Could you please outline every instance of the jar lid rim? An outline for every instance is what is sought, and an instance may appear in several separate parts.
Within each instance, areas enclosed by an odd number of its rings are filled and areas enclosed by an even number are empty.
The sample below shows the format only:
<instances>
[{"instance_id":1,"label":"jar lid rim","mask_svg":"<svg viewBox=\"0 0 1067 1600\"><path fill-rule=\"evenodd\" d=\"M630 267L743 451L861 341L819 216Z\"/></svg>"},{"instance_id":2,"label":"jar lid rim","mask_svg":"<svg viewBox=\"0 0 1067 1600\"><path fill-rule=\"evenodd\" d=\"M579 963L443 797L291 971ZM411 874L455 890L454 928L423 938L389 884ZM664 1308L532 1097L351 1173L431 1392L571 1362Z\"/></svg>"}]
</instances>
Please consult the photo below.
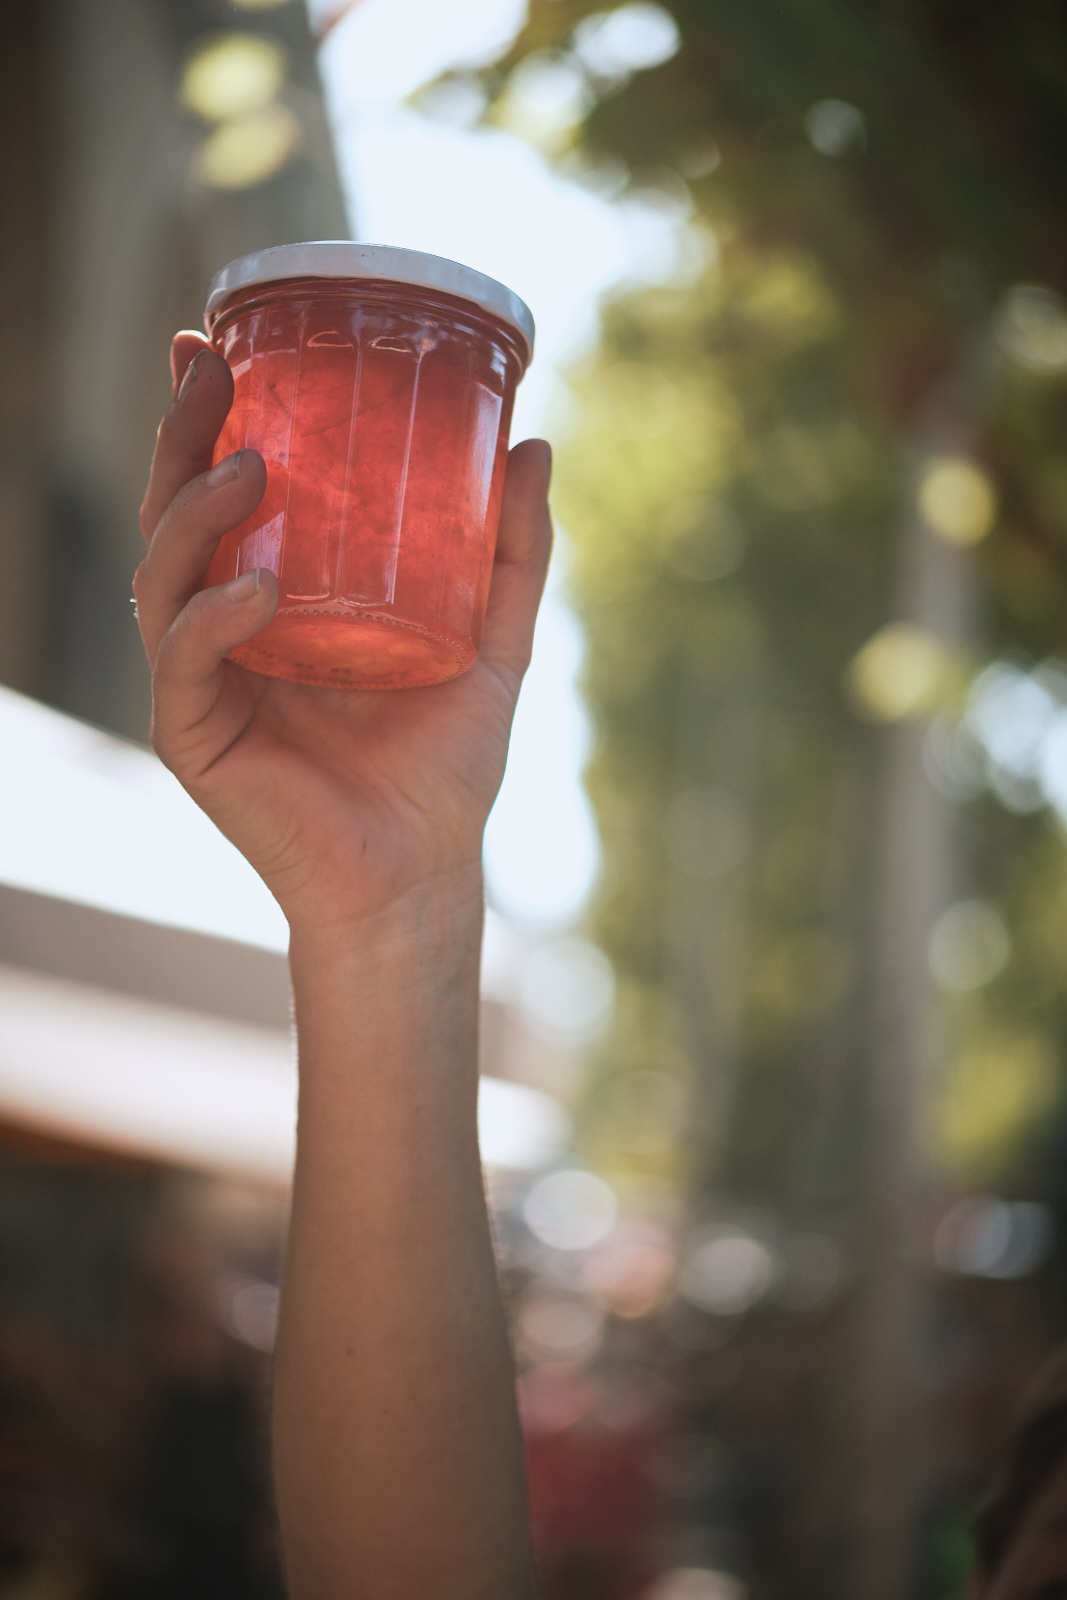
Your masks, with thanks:
<instances>
[{"instance_id":1,"label":"jar lid rim","mask_svg":"<svg viewBox=\"0 0 1067 1600\"><path fill-rule=\"evenodd\" d=\"M513 327L526 345L527 365L533 354L535 323L528 306L504 284L472 268L446 258L404 248L343 241L313 241L271 247L236 259L221 269L211 280L203 317L209 332L220 306L238 289L289 278L312 277L385 280L439 291L471 302Z\"/></svg>"}]
</instances>

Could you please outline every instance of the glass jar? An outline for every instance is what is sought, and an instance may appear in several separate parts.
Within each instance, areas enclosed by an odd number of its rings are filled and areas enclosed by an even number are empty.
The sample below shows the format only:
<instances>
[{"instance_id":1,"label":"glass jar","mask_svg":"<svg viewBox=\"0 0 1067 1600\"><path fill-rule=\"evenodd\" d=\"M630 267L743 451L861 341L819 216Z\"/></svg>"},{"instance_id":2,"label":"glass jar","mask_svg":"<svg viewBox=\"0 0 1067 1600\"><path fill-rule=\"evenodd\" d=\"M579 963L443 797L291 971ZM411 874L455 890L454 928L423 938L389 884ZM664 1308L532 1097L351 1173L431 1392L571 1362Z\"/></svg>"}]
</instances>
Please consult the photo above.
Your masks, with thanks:
<instances>
[{"instance_id":1,"label":"glass jar","mask_svg":"<svg viewBox=\"0 0 1067 1600\"><path fill-rule=\"evenodd\" d=\"M256 672L310 684L365 689L417 687L445 681L470 668L478 653L492 568L515 390L532 356L533 320L526 306L504 286L460 264L401 249L329 242L277 247L232 263L213 280L204 317L208 335L232 371L236 396L214 453L216 462L246 445L260 452L266 464L266 493L251 517L223 538L204 581L216 585L254 568L268 568L278 576L281 601L275 618L231 658Z\"/></svg>"}]
</instances>

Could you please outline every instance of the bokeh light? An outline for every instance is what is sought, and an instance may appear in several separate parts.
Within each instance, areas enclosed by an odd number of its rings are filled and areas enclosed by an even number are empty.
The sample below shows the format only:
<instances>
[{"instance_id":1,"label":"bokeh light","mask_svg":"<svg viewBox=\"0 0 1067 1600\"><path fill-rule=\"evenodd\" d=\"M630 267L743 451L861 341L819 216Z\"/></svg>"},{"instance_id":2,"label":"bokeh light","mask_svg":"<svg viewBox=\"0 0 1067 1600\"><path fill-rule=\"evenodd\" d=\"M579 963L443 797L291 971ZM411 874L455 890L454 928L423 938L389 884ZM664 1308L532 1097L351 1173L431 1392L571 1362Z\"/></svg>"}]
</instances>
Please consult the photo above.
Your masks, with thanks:
<instances>
[{"instance_id":1,"label":"bokeh light","mask_svg":"<svg viewBox=\"0 0 1067 1600\"><path fill-rule=\"evenodd\" d=\"M550 151L563 143L568 133L580 123L594 104L595 98L586 75L576 61L566 55L545 53L526 56L510 75L506 89L496 108L496 119L503 127L531 144Z\"/></svg>"},{"instance_id":2,"label":"bokeh light","mask_svg":"<svg viewBox=\"0 0 1067 1600\"><path fill-rule=\"evenodd\" d=\"M814 149L823 156L838 157L855 148L862 148L866 141L866 118L856 106L839 99L825 99L813 104L804 117L804 129Z\"/></svg>"},{"instance_id":3,"label":"bokeh light","mask_svg":"<svg viewBox=\"0 0 1067 1600\"><path fill-rule=\"evenodd\" d=\"M1033 1202L1020 1201L1012 1202L990 1195L975 1195L959 1201L949 1208L940 1221L935 1233L933 1246L935 1262L945 1271L962 1275L1007 1280L1022 1278L1037 1270L1047 1258L1054 1242L1054 1221L1047 1206Z\"/></svg>"},{"instance_id":4,"label":"bokeh light","mask_svg":"<svg viewBox=\"0 0 1067 1600\"><path fill-rule=\"evenodd\" d=\"M300 146L302 133L299 121L287 107L272 104L259 111L226 120L202 141L194 155L193 172L199 181L211 187L237 190L251 187L268 179L285 166Z\"/></svg>"},{"instance_id":5,"label":"bokeh light","mask_svg":"<svg viewBox=\"0 0 1067 1600\"><path fill-rule=\"evenodd\" d=\"M1009 360L1025 371L1038 376L1055 376L1067 371L1067 306L1056 290L1040 285L1020 285L1008 290L995 320L996 334L1001 349Z\"/></svg>"},{"instance_id":6,"label":"bokeh light","mask_svg":"<svg viewBox=\"0 0 1067 1600\"><path fill-rule=\"evenodd\" d=\"M672 58L680 48L681 36L675 19L661 6L648 3L634 3L584 18L574 30L572 49L578 60L593 76L611 81L638 71L655 67Z\"/></svg>"},{"instance_id":7,"label":"bokeh light","mask_svg":"<svg viewBox=\"0 0 1067 1600\"><path fill-rule=\"evenodd\" d=\"M966 719L995 764L1021 777L1033 777L1038 769L1041 747L1056 714L1056 703L1048 688L1032 675L1014 664L996 662L976 677L969 692Z\"/></svg>"},{"instance_id":8,"label":"bokeh light","mask_svg":"<svg viewBox=\"0 0 1067 1600\"><path fill-rule=\"evenodd\" d=\"M540 1169L560 1156L571 1136L571 1120L557 1099L537 1088L483 1075L480 1081L478 1108L479 1145L484 1165L502 1167L517 1171Z\"/></svg>"},{"instance_id":9,"label":"bokeh light","mask_svg":"<svg viewBox=\"0 0 1067 1600\"><path fill-rule=\"evenodd\" d=\"M524 1432L528 1435L550 1435L562 1432L583 1418L592 1410L597 1398L597 1389L594 1381L580 1366L564 1363L548 1363L533 1368L519 1376L516 1387L519 1410Z\"/></svg>"},{"instance_id":10,"label":"bokeh light","mask_svg":"<svg viewBox=\"0 0 1067 1600\"><path fill-rule=\"evenodd\" d=\"M964 547L978 544L991 530L998 514L996 493L989 475L975 463L963 457L938 457L929 463L923 473L919 491L919 505L926 522L947 543Z\"/></svg>"},{"instance_id":11,"label":"bokeh light","mask_svg":"<svg viewBox=\"0 0 1067 1600\"><path fill-rule=\"evenodd\" d=\"M533 1363L558 1362L587 1362L598 1353L604 1337L604 1316L602 1310L587 1296L548 1287L535 1286L523 1297L516 1319L520 1357Z\"/></svg>"},{"instance_id":12,"label":"bokeh light","mask_svg":"<svg viewBox=\"0 0 1067 1600\"><path fill-rule=\"evenodd\" d=\"M287 71L287 56L282 46L273 40L246 32L210 39L198 47L187 61L180 81L179 96L183 105L206 120L219 121L260 111L270 102L284 83Z\"/></svg>"},{"instance_id":13,"label":"bokeh light","mask_svg":"<svg viewBox=\"0 0 1067 1600\"><path fill-rule=\"evenodd\" d=\"M1019 814L1035 811L1046 803L1054 806L1067 819L1067 677L1062 664L1053 660L1043 663L1031 672L1015 663L995 661L974 679L968 694L963 726L964 734L976 741L985 759L989 785L1003 805Z\"/></svg>"},{"instance_id":14,"label":"bokeh light","mask_svg":"<svg viewBox=\"0 0 1067 1600\"><path fill-rule=\"evenodd\" d=\"M929 939L929 963L934 976L943 989L955 992L971 992L992 981L1007 966L1011 953L1011 938L1003 917L996 907L980 899L969 899L948 907L937 920Z\"/></svg>"},{"instance_id":15,"label":"bokeh light","mask_svg":"<svg viewBox=\"0 0 1067 1600\"><path fill-rule=\"evenodd\" d=\"M273 1351L276 1337L280 1295L278 1285L244 1274L227 1274L218 1287L217 1304L220 1320L226 1331L241 1342L263 1351Z\"/></svg>"},{"instance_id":16,"label":"bokeh light","mask_svg":"<svg viewBox=\"0 0 1067 1600\"><path fill-rule=\"evenodd\" d=\"M974 800L985 788L988 776L986 755L980 743L965 721L947 712L934 717L927 731L923 751L923 762L926 775L938 793L957 803Z\"/></svg>"},{"instance_id":17,"label":"bokeh light","mask_svg":"<svg viewBox=\"0 0 1067 1600\"><path fill-rule=\"evenodd\" d=\"M602 1031L610 1019L614 1003L615 987L613 970L606 956L589 941L576 935L536 944L523 962L519 973L518 996L523 1016L534 1031L554 1042L573 1046L589 1041Z\"/></svg>"},{"instance_id":18,"label":"bokeh light","mask_svg":"<svg viewBox=\"0 0 1067 1600\"><path fill-rule=\"evenodd\" d=\"M612 1230L618 1211L618 1201L609 1185L591 1173L575 1169L551 1172L532 1186L523 1205L523 1217L531 1232L544 1244L561 1251L584 1251L600 1243Z\"/></svg>"},{"instance_id":19,"label":"bokeh light","mask_svg":"<svg viewBox=\"0 0 1067 1600\"><path fill-rule=\"evenodd\" d=\"M673 1288L677 1259L674 1240L667 1230L653 1223L636 1219L622 1219L603 1243L588 1255L583 1268L583 1281L592 1294L612 1313L625 1319L646 1317L661 1307Z\"/></svg>"},{"instance_id":20,"label":"bokeh light","mask_svg":"<svg viewBox=\"0 0 1067 1600\"><path fill-rule=\"evenodd\" d=\"M727 1573L715 1569L690 1567L673 1569L658 1580L648 1593L646 1600L744 1600L748 1589L741 1580Z\"/></svg>"},{"instance_id":21,"label":"bokeh light","mask_svg":"<svg viewBox=\"0 0 1067 1600\"><path fill-rule=\"evenodd\" d=\"M754 1307L770 1290L778 1269L776 1256L769 1246L742 1229L724 1226L710 1228L687 1250L679 1276L679 1289L689 1302L703 1310L727 1317L738 1316Z\"/></svg>"},{"instance_id":22,"label":"bokeh light","mask_svg":"<svg viewBox=\"0 0 1067 1600\"><path fill-rule=\"evenodd\" d=\"M877 722L891 722L933 711L942 700L950 682L951 664L947 650L929 630L907 622L895 622L883 626L858 652L849 667L846 681L854 705L865 717Z\"/></svg>"},{"instance_id":23,"label":"bokeh light","mask_svg":"<svg viewBox=\"0 0 1067 1600\"><path fill-rule=\"evenodd\" d=\"M707 136L691 143L681 154L678 165L683 178L696 181L711 175L722 166L722 153L717 141Z\"/></svg>"}]
</instances>

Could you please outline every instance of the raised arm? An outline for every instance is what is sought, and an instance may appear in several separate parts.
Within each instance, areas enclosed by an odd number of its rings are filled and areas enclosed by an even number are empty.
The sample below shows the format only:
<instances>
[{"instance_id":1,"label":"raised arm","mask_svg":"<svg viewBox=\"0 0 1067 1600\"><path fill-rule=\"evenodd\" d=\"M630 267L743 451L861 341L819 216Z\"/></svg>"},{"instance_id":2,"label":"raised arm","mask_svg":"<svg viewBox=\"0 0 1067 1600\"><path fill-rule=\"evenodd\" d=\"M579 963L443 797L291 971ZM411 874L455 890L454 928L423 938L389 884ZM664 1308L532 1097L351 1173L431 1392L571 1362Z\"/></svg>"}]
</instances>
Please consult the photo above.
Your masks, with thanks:
<instances>
[{"instance_id":1,"label":"raised arm","mask_svg":"<svg viewBox=\"0 0 1067 1600\"><path fill-rule=\"evenodd\" d=\"M149 547L134 584L140 623L153 673L155 746L165 762L262 875L287 914L300 1058L298 1157L276 1361L274 1446L278 1505L292 1600L528 1600L535 1593L511 1363L484 1202L476 1133L478 977L482 921L481 834L503 772L514 703L527 662L550 546L547 446L531 441L512 452L482 655L465 677L432 689L370 694L308 688L243 672L223 657L265 624L278 602L272 575L197 593L215 542L249 513L264 491L264 465L253 451L206 474L233 391L225 364L194 335L180 335L173 350L177 395L163 422L142 519Z\"/></svg>"}]
</instances>

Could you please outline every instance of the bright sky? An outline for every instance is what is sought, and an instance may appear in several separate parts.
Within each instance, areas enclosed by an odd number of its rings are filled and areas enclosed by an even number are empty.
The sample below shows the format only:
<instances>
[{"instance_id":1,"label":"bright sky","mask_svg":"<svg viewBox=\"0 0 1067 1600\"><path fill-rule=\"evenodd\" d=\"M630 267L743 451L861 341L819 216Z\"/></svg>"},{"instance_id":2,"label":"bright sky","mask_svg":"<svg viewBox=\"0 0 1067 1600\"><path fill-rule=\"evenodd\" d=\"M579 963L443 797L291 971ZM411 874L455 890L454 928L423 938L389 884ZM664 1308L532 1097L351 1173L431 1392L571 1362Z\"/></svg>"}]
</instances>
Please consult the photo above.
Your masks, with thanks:
<instances>
[{"instance_id":1,"label":"bright sky","mask_svg":"<svg viewBox=\"0 0 1067 1600\"><path fill-rule=\"evenodd\" d=\"M459 260L500 279L527 300L538 324L535 365L520 390L513 439L552 431L550 403L559 368L595 341L599 297L621 281L668 277L678 266L678 219L632 201L613 202L562 178L535 148L509 132L462 125L480 110L474 89L439 99L439 115L423 114L405 103L408 96L449 69L489 63L508 47L525 19L526 0L361 0L328 35L320 60L354 234L365 240L414 248ZM491 900L505 913L527 924L563 927L581 912L599 867L599 849L593 816L580 779L589 746L589 722L576 687L583 654L582 634L565 601L557 568L539 625L534 660L520 703L507 776L487 831L486 862ZM561 114L559 82L546 84Z\"/></svg>"}]
</instances>

